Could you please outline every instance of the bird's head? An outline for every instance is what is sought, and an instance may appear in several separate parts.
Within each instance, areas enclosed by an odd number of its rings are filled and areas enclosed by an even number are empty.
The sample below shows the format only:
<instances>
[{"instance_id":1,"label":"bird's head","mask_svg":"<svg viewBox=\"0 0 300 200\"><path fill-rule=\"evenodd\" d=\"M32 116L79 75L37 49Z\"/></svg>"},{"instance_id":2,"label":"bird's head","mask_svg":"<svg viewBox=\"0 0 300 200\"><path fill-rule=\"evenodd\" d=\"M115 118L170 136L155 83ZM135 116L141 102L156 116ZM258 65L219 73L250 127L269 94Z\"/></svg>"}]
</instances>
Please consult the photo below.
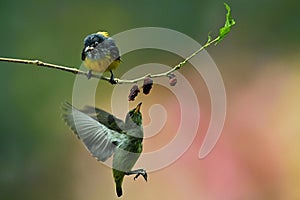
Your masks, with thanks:
<instances>
[{"instance_id":1,"label":"bird's head","mask_svg":"<svg viewBox=\"0 0 300 200\"><path fill-rule=\"evenodd\" d=\"M94 50L97 45L101 43L106 39L107 39L105 35L100 33L101 32L97 33L96 33L88 35L84 40L84 47L82 53L82 60L85 60L86 54L91 51Z\"/></svg>"},{"instance_id":2,"label":"bird's head","mask_svg":"<svg viewBox=\"0 0 300 200\"><path fill-rule=\"evenodd\" d=\"M125 123L128 128L130 127L133 128L137 126L141 126L142 124L142 115L140 111L140 110L142 103L139 103L138 105L127 113Z\"/></svg>"}]
</instances>

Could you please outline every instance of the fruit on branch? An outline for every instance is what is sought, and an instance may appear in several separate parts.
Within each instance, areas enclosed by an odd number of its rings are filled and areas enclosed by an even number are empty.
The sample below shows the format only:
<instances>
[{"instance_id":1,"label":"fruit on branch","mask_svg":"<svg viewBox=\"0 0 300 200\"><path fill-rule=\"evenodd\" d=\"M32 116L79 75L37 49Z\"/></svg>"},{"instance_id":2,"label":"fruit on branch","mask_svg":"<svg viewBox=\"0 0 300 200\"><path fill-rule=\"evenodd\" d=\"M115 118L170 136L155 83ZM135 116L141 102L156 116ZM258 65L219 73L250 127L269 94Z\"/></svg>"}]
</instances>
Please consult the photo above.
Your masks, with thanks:
<instances>
[{"instance_id":1,"label":"fruit on branch","mask_svg":"<svg viewBox=\"0 0 300 200\"><path fill-rule=\"evenodd\" d=\"M128 97L128 101L134 101L136 96L137 96L140 91L137 84L133 85L134 86L130 89L130 93Z\"/></svg>"},{"instance_id":2,"label":"fruit on branch","mask_svg":"<svg viewBox=\"0 0 300 200\"><path fill-rule=\"evenodd\" d=\"M146 77L144 80L143 87L142 85L143 89L143 93L146 95L149 94L151 89L153 85L153 81L150 77Z\"/></svg>"},{"instance_id":3,"label":"fruit on branch","mask_svg":"<svg viewBox=\"0 0 300 200\"><path fill-rule=\"evenodd\" d=\"M171 73L172 74L168 74L169 82L169 83L171 86L175 86L177 82L177 79L175 74Z\"/></svg>"}]
</instances>

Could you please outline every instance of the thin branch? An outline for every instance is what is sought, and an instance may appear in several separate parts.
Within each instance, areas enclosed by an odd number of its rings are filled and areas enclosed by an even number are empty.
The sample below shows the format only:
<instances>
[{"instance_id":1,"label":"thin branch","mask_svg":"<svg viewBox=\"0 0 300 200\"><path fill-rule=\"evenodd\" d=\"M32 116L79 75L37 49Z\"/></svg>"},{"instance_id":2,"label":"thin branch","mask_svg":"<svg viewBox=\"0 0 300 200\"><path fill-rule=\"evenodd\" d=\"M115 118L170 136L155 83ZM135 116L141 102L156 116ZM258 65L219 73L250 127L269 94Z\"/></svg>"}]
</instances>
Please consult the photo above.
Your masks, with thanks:
<instances>
[{"instance_id":1,"label":"thin branch","mask_svg":"<svg viewBox=\"0 0 300 200\"><path fill-rule=\"evenodd\" d=\"M145 79L146 77L155 78L166 76L167 76L177 70L184 66L188 61L204 49L217 41L218 41L218 36L216 39L209 41L199 49L193 53L184 60L175 66L171 69L165 72L156 74L147 74L141 77L134 79L124 79L114 78L118 85L119 84L129 84L136 83ZM56 69L68 72L75 74L89 76L88 72L85 72L80 70L76 68L68 67L44 62L37 60L26 60L22 59L6 58L1 58L0 56L0 61L5 62L9 62L27 64L39 66L43 67ZM95 78L103 80L109 82L111 77L107 77L95 74L91 74L91 78Z\"/></svg>"},{"instance_id":2,"label":"thin branch","mask_svg":"<svg viewBox=\"0 0 300 200\"><path fill-rule=\"evenodd\" d=\"M59 65L51 64L52 63L47 63L37 60L26 60L22 59L6 58L0 58L0 61L7 62L19 63L26 64L34 65L43 67L56 69L64 71L74 73L72 74L76 74L88 76L87 72L82 71L77 69L78 68L73 68ZM108 80L110 79L106 77L102 77L98 75L94 74L92 74L92 77L95 78L106 80L110 81Z\"/></svg>"}]
</instances>

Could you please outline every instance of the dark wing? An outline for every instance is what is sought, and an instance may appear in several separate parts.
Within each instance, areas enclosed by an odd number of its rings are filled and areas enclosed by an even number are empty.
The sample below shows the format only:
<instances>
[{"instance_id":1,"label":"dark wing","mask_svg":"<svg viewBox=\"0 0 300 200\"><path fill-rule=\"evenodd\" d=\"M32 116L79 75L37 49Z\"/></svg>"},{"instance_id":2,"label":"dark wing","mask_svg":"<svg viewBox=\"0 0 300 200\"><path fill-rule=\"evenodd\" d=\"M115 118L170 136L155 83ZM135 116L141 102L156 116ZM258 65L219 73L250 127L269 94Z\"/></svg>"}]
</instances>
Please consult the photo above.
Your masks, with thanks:
<instances>
[{"instance_id":1,"label":"dark wing","mask_svg":"<svg viewBox=\"0 0 300 200\"><path fill-rule=\"evenodd\" d=\"M102 124L111 129L120 133L124 132L125 128L125 124L122 120L117 118L111 114L101 109L92 107L93 106L85 106L81 111L85 113Z\"/></svg>"},{"instance_id":2,"label":"dark wing","mask_svg":"<svg viewBox=\"0 0 300 200\"><path fill-rule=\"evenodd\" d=\"M112 57L112 60L120 60L120 55L119 50L115 43L115 41L111 38L110 37L105 40L105 45L107 48L108 49L109 49L111 57Z\"/></svg>"},{"instance_id":3,"label":"dark wing","mask_svg":"<svg viewBox=\"0 0 300 200\"><path fill-rule=\"evenodd\" d=\"M81 60L84 61L86 57L86 55L85 48L83 48L81 55Z\"/></svg>"},{"instance_id":4,"label":"dark wing","mask_svg":"<svg viewBox=\"0 0 300 200\"><path fill-rule=\"evenodd\" d=\"M94 157L101 161L106 161L110 157L111 157L115 150L124 140L126 136L125 134L121 134L115 131L108 128L94 119L87 115L81 112L68 103L64 103L62 107L64 111L63 116L64 119L74 132L83 142L85 146Z\"/></svg>"}]
</instances>

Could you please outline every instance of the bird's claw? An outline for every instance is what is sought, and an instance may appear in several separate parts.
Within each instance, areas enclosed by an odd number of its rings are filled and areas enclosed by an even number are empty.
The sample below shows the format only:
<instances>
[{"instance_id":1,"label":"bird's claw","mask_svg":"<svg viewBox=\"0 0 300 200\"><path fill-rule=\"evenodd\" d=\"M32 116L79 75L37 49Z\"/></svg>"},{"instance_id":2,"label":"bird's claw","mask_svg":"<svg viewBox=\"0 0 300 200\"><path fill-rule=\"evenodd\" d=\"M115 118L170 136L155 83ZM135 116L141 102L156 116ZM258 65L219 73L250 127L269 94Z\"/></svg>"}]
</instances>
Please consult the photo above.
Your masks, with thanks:
<instances>
[{"instance_id":1,"label":"bird's claw","mask_svg":"<svg viewBox=\"0 0 300 200\"><path fill-rule=\"evenodd\" d=\"M87 79L90 79L92 76L92 70L90 70L88 71L86 77L87 75Z\"/></svg>"},{"instance_id":2,"label":"bird's claw","mask_svg":"<svg viewBox=\"0 0 300 200\"><path fill-rule=\"evenodd\" d=\"M147 172L143 169L139 169L137 172L136 176L134 178L135 181L141 174L145 180L146 182L147 180Z\"/></svg>"},{"instance_id":3,"label":"bird's claw","mask_svg":"<svg viewBox=\"0 0 300 200\"><path fill-rule=\"evenodd\" d=\"M111 77L109 81L112 85L117 84L117 81L113 78Z\"/></svg>"},{"instance_id":4,"label":"bird's claw","mask_svg":"<svg viewBox=\"0 0 300 200\"><path fill-rule=\"evenodd\" d=\"M146 182L147 180L147 172L143 169L137 169L139 170L135 170L125 173L127 175L131 175L136 174L136 176L134 178L135 181L141 174L145 180Z\"/></svg>"},{"instance_id":5,"label":"bird's claw","mask_svg":"<svg viewBox=\"0 0 300 200\"><path fill-rule=\"evenodd\" d=\"M117 82L114 78L114 76L111 70L110 71L111 74L109 82L112 84L117 84Z\"/></svg>"}]
</instances>

